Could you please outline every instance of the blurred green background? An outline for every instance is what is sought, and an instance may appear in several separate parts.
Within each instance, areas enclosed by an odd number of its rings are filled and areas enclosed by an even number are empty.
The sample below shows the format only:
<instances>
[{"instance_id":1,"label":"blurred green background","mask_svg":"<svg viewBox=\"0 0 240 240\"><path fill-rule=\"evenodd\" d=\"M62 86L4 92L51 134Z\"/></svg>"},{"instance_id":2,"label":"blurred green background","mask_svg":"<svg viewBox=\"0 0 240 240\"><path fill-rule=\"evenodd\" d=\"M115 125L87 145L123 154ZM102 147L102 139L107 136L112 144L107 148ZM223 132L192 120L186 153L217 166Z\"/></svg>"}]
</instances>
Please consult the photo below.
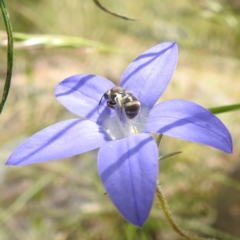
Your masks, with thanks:
<instances>
[{"instance_id":1,"label":"blurred green background","mask_svg":"<svg viewBox=\"0 0 240 240\"><path fill-rule=\"evenodd\" d=\"M96 164L97 150L73 158L21 167L4 166L5 161L14 149L30 135L43 128L59 121L75 117L57 102L53 94L55 86L62 80L71 75L81 73L91 73L103 76L118 83L122 73L129 63L144 51L163 41L176 41L179 46L179 63L171 82L161 99L182 98L193 101L207 108L236 103L240 103L240 7L239 0L183 0L179 1L159 0L114 1L110 0L100 1L104 6L119 14L137 19L137 21L126 21L112 16L102 11L90 0L76 1L50 0L13 0L6 2L15 35L15 44L14 69L10 94L0 119L0 240L73 240L77 239L90 240L150 240L176 240L180 239L169 226L156 199L149 218L144 227L140 229L128 223L121 217L108 198L98 176ZM164 137L161 149L162 154L182 150L182 154L162 161L159 179L169 203L172 214L179 226L194 235L212 236L218 239L235 240L240 238L240 143L239 111L217 115L233 134L234 152L231 156L209 147ZM0 88L2 92L6 72L6 36L3 19L0 23Z\"/></svg>"}]
</instances>

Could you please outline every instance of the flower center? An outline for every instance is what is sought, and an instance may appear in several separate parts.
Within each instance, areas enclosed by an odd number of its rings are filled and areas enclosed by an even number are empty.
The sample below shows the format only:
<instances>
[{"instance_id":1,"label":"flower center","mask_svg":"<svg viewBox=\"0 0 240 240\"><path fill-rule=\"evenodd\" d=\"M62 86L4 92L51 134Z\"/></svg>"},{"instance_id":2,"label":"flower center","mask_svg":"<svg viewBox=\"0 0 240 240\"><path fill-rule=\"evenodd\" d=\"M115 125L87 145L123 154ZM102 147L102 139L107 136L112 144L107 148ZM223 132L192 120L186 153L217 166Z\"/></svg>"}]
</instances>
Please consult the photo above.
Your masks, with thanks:
<instances>
[{"instance_id":1,"label":"flower center","mask_svg":"<svg viewBox=\"0 0 240 240\"><path fill-rule=\"evenodd\" d=\"M111 109L110 113L105 115L100 119L99 123L103 128L112 140L115 140L130 136L136 134L143 133L145 128L146 123L148 114L149 113L149 109L145 107L141 107L140 111L139 111L138 115L131 119L127 116L124 109L117 105L116 105L114 109Z\"/></svg>"}]
</instances>

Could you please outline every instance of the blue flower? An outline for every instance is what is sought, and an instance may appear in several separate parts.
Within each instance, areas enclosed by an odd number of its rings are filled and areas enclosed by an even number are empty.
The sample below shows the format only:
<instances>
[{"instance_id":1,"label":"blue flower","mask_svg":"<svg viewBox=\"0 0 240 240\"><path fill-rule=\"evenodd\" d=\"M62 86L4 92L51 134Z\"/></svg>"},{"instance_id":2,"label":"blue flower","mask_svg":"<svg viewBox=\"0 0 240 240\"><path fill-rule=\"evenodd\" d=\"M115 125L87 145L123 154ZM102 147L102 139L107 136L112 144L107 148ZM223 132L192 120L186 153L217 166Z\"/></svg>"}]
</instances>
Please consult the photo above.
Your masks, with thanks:
<instances>
[{"instance_id":1,"label":"blue flower","mask_svg":"<svg viewBox=\"0 0 240 240\"><path fill-rule=\"evenodd\" d=\"M101 179L108 195L118 210L126 220L135 225L142 226L148 218L154 197L158 173L158 148L150 132L158 133L194 142L208 145L228 153L232 153L232 141L230 133L219 119L206 109L190 101L178 99L165 101L159 104L154 105L166 88L176 67L178 55L177 46L174 42L167 42L158 45L145 52L132 62L125 71L120 82L120 86L130 93L137 97L141 105L140 111L136 117L130 120L121 116L118 104L114 110L107 106L106 99L100 100L106 92L114 87L113 83L102 77L94 75L82 74L69 77L60 83L56 89L56 97L67 109L83 118L64 121L51 126L33 135L15 150L9 158L6 164L11 165L23 165L69 157L95 149L100 148L98 155L98 168Z\"/></svg>"}]
</instances>

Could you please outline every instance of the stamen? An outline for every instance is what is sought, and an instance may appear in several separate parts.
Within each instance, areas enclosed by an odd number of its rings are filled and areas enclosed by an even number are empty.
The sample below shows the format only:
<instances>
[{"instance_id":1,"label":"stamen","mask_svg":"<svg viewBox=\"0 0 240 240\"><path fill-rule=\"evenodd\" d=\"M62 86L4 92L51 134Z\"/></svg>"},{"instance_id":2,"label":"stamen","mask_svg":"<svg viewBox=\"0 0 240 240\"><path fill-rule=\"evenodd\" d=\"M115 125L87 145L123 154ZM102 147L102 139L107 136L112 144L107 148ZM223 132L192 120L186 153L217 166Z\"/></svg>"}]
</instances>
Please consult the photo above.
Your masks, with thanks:
<instances>
[{"instance_id":1,"label":"stamen","mask_svg":"<svg viewBox=\"0 0 240 240\"><path fill-rule=\"evenodd\" d=\"M136 135L137 134L139 133L137 128L134 126L133 127Z\"/></svg>"}]
</instances>

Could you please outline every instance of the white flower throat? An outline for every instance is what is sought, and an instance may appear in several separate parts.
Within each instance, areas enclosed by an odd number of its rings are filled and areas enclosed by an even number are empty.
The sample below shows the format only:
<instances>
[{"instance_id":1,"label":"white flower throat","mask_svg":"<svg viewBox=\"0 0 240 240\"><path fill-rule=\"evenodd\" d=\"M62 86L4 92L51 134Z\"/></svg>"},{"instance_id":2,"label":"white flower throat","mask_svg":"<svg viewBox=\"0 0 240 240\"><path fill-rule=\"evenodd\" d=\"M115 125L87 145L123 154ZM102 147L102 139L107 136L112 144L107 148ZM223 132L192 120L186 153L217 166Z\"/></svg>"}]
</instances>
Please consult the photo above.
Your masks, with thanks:
<instances>
[{"instance_id":1,"label":"white flower throat","mask_svg":"<svg viewBox=\"0 0 240 240\"><path fill-rule=\"evenodd\" d=\"M120 87L114 87L106 92L101 99L99 103L100 104L103 98L103 97L107 100L106 104L111 110L111 114L107 115L103 114L103 117L99 119L99 123L105 130L111 139L112 140L120 139L125 137L143 132L146 124L146 121L149 111L147 108L143 107L137 97L130 93L126 92L126 90Z\"/></svg>"}]
</instances>

